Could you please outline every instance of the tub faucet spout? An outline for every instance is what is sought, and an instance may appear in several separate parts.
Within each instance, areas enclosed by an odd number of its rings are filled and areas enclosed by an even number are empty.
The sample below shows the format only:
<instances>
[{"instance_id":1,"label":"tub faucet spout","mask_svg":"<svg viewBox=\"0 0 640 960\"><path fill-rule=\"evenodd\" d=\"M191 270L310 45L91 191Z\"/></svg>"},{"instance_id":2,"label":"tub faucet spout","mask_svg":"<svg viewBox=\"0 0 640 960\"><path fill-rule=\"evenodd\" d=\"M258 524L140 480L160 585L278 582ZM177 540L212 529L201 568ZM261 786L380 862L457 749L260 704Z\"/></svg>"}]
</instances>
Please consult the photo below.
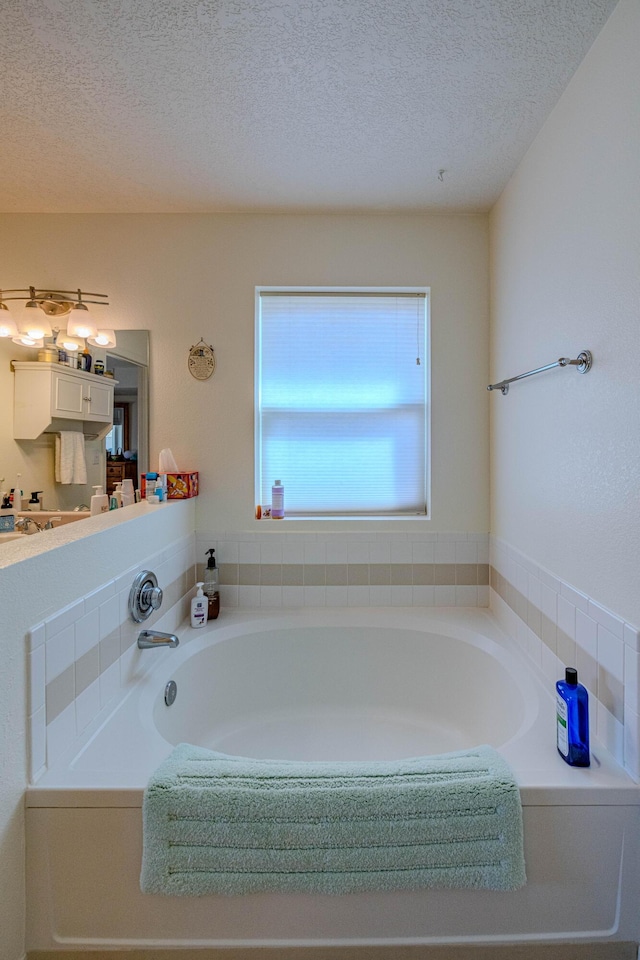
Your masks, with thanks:
<instances>
[{"instance_id":1,"label":"tub faucet spout","mask_svg":"<svg viewBox=\"0 0 640 960\"><path fill-rule=\"evenodd\" d=\"M151 630L143 630L138 636L137 643L138 649L150 649L162 646L176 647L179 643L178 637L174 634Z\"/></svg>"}]
</instances>

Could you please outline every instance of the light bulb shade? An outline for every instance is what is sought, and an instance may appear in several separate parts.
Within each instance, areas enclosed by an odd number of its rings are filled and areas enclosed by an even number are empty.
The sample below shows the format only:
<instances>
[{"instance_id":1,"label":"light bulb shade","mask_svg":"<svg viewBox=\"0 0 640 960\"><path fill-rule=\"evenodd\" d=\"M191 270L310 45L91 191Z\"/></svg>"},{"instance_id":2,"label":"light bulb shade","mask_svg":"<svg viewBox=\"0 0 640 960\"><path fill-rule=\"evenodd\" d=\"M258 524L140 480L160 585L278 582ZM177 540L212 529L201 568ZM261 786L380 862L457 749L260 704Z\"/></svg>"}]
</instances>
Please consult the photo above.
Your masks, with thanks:
<instances>
[{"instance_id":1,"label":"light bulb shade","mask_svg":"<svg viewBox=\"0 0 640 960\"><path fill-rule=\"evenodd\" d=\"M18 336L19 332L17 324L7 305L0 300L0 337L13 337Z\"/></svg>"},{"instance_id":2,"label":"light bulb shade","mask_svg":"<svg viewBox=\"0 0 640 960\"><path fill-rule=\"evenodd\" d=\"M76 303L72 309L67 320L67 335L84 339L96 336L98 331L97 325L91 313L84 303Z\"/></svg>"},{"instance_id":3,"label":"light bulb shade","mask_svg":"<svg viewBox=\"0 0 640 960\"><path fill-rule=\"evenodd\" d=\"M26 302L20 313L18 320L18 325L20 334L32 340L41 340L45 337L51 336L52 332L51 325L47 317L39 308L35 300L31 300Z\"/></svg>"},{"instance_id":4,"label":"light bulb shade","mask_svg":"<svg viewBox=\"0 0 640 960\"><path fill-rule=\"evenodd\" d=\"M44 345L44 338L34 338L25 333L20 333L16 336L12 337L13 342L20 345L35 348L42 348Z\"/></svg>"},{"instance_id":5,"label":"light bulb shade","mask_svg":"<svg viewBox=\"0 0 640 960\"><path fill-rule=\"evenodd\" d=\"M114 348L116 345L116 340L115 331L112 329L99 329L95 337L88 337L88 343L95 347L106 348Z\"/></svg>"},{"instance_id":6,"label":"light bulb shade","mask_svg":"<svg viewBox=\"0 0 640 960\"><path fill-rule=\"evenodd\" d=\"M85 345L84 339L68 335L65 331L61 331L58 336L57 341L57 345L69 352L75 352L79 350L83 350Z\"/></svg>"}]
</instances>

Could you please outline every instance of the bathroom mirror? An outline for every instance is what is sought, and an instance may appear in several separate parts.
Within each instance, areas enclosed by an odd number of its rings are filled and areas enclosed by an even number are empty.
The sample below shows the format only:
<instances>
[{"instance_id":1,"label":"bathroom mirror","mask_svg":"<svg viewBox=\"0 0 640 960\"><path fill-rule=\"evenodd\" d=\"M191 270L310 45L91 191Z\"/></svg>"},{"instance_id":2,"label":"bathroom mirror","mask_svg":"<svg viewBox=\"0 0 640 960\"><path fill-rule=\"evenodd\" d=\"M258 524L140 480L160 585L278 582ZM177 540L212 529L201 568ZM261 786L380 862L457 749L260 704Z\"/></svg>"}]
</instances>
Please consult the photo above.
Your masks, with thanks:
<instances>
[{"instance_id":1,"label":"bathroom mirror","mask_svg":"<svg viewBox=\"0 0 640 960\"><path fill-rule=\"evenodd\" d=\"M8 490L20 482L24 499L28 499L32 491L41 491L44 508L71 511L82 504L89 505L93 486L107 483L107 439L87 439L85 443L87 485L64 485L55 482L54 465L54 434L46 433L34 440L13 440L14 375L10 365L12 360L37 361L37 351L17 345L7 338L1 338L0 346L0 489ZM117 346L107 351L92 349L93 360L102 359L106 371L112 371L117 383L114 390L114 405L128 416L129 447L126 451L135 462L137 474L148 469L149 443L149 332L145 330L117 330Z\"/></svg>"}]
</instances>

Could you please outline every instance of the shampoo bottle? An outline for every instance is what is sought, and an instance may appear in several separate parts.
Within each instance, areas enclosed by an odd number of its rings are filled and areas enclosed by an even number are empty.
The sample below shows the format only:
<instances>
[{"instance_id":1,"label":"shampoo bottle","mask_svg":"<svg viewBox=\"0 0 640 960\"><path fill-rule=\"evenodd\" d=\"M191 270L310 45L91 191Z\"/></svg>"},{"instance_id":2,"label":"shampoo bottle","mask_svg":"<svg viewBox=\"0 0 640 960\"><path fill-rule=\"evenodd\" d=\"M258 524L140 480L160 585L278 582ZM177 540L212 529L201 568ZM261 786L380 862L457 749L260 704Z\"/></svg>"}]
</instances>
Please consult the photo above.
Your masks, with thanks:
<instances>
[{"instance_id":1,"label":"shampoo bottle","mask_svg":"<svg viewBox=\"0 0 640 960\"><path fill-rule=\"evenodd\" d=\"M198 628L204 626L207 620L207 610L208 602L203 593L203 583L199 581L196 585L197 589L197 595L191 600L191 616L190 620L192 628Z\"/></svg>"},{"instance_id":2,"label":"shampoo bottle","mask_svg":"<svg viewBox=\"0 0 640 960\"><path fill-rule=\"evenodd\" d=\"M207 565L204 575L204 593L208 599L208 620L217 619L220 611L220 601L218 572L215 559L215 549L211 548L207 551L208 557Z\"/></svg>"},{"instance_id":3,"label":"shampoo bottle","mask_svg":"<svg viewBox=\"0 0 640 960\"><path fill-rule=\"evenodd\" d=\"M91 499L90 511L91 515L98 515L109 511L109 497L104 493L102 485L97 485L93 487L95 492Z\"/></svg>"},{"instance_id":4,"label":"shampoo bottle","mask_svg":"<svg viewBox=\"0 0 640 960\"><path fill-rule=\"evenodd\" d=\"M585 767L590 766L588 694L584 686L578 682L577 669L568 667L565 672L565 680L556 681L557 748L564 761L571 765Z\"/></svg>"},{"instance_id":5,"label":"shampoo bottle","mask_svg":"<svg viewBox=\"0 0 640 960\"><path fill-rule=\"evenodd\" d=\"M272 508L271 513L272 519L284 519L284 489L281 480L277 479L272 487Z\"/></svg>"}]
</instances>

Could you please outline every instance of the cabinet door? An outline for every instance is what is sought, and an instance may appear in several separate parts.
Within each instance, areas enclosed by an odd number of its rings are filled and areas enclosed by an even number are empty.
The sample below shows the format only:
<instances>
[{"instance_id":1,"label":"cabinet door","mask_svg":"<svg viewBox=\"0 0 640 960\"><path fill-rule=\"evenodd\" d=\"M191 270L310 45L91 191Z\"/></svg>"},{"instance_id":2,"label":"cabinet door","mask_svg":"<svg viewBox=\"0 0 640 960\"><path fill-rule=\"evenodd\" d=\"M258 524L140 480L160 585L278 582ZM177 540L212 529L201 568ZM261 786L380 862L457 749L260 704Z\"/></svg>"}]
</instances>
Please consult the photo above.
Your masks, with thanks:
<instances>
[{"instance_id":1,"label":"cabinet door","mask_svg":"<svg viewBox=\"0 0 640 960\"><path fill-rule=\"evenodd\" d=\"M55 371L53 375L52 392L52 405L51 416L72 419L82 419L86 411L86 403L85 398L89 392L86 384L77 378Z\"/></svg>"},{"instance_id":2,"label":"cabinet door","mask_svg":"<svg viewBox=\"0 0 640 960\"><path fill-rule=\"evenodd\" d=\"M101 383L91 383L88 388L85 387L85 396L89 397L86 415L92 420L98 420L106 422L111 422L113 418L113 403L114 389L113 384Z\"/></svg>"}]
</instances>

